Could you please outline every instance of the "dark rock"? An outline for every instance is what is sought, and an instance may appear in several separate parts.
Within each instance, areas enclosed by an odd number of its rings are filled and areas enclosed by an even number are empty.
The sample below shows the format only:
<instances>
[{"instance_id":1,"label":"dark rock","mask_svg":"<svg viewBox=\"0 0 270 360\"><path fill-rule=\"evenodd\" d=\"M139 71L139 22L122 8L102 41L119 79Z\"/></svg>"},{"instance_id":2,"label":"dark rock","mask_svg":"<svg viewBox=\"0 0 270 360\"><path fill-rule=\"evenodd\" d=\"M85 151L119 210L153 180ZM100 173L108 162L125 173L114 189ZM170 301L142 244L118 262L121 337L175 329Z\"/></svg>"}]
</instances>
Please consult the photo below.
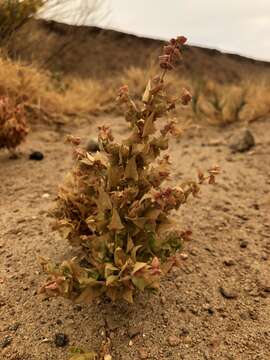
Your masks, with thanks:
<instances>
[{"instance_id":1,"label":"dark rock","mask_svg":"<svg viewBox=\"0 0 270 360\"><path fill-rule=\"evenodd\" d=\"M55 333L55 337L54 342L57 347L64 347L68 345L69 341L69 339L67 335L62 333L57 333L56 335Z\"/></svg>"},{"instance_id":2,"label":"dark rock","mask_svg":"<svg viewBox=\"0 0 270 360\"><path fill-rule=\"evenodd\" d=\"M44 156L42 152L38 151L34 151L29 155L29 159L31 160L40 161L44 159Z\"/></svg>"},{"instance_id":3,"label":"dark rock","mask_svg":"<svg viewBox=\"0 0 270 360\"><path fill-rule=\"evenodd\" d=\"M240 243L240 248L247 248L248 244L248 241L246 240L241 240Z\"/></svg>"},{"instance_id":4,"label":"dark rock","mask_svg":"<svg viewBox=\"0 0 270 360\"><path fill-rule=\"evenodd\" d=\"M6 336L5 338L0 341L0 348L5 348L10 345L12 341L12 337L10 336Z\"/></svg>"},{"instance_id":5,"label":"dark rock","mask_svg":"<svg viewBox=\"0 0 270 360\"><path fill-rule=\"evenodd\" d=\"M235 134L231 140L230 145L229 145L232 151L235 152L245 152L249 150L253 147L255 146L255 140L253 135L250 130L246 129Z\"/></svg>"},{"instance_id":6,"label":"dark rock","mask_svg":"<svg viewBox=\"0 0 270 360\"><path fill-rule=\"evenodd\" d=\"M96 152L100 150L99 147L98 141L95 139L91 139L87 142L86 149L87 151L92 152Z\"/></svg>"},{"instance_id":7,"label":"dark rock","mask_svg":"<svg viewBox=\"0 0 270 360\"><path fill-rule=\"evenodd\" d=\"M237 298L237 294L235 290L228 286L220 286L220 288L219 289L222 296L227 299L233 299Z\"/></svg>"}]
</instances>

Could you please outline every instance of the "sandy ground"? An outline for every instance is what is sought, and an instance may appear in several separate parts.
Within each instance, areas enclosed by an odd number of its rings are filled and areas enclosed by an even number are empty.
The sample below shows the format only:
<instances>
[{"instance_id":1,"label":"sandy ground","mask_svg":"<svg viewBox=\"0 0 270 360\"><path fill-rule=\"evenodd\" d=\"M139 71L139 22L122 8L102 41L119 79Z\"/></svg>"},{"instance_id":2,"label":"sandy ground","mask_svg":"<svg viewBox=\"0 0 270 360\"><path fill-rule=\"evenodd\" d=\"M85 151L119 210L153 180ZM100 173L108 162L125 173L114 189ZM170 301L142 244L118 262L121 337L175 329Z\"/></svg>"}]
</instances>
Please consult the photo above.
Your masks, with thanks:
<instances>
[{"instance_id":1,"label":"sandy ground","mask_svg":"<svg viewBox=\"0 0 270 360\"><path fill-rule=\"evenodd\" d=\"M71 149L63 144L64 134L44 127L33 131L22 148L23 156L16 160L10 160L5 152L0 153L0 359L25 360L60 360L68 359L69 346L77 346L87 350L99 351L102 342L107 336L111 341L112 360L135 360L144 358L162 360L201 360L206 359L265 360L270 359L270 220L269 216L270 208L269 188L270 184L270 121L255 123L250 127L256 138L257 145L249 152L232 154L226 142L238 128L200 130L196 135L189 133L178 143L172 144L173 172L174 180L180 181L186 177L195 176L197 168L207 168L217 163L223 168L216 187L204 187L201 199L192 199L177 215L184 229L193 229L193 238L185 247L186 259L163 280L160 293L155 295L141 294L137 296L133 305L115 304L105 301L90 305L76 306L63 299L44 299L36 292L44 280L37 261L38 255L60 260L71 255L71 251L64 240L51 229L47 211L52 205L57 192L57 186L72 164ZM83 125L70 131L87 139L95 134L92 126ZM59 332L68 335L69 345L60 349L54 345L54 335ZM31 150L42 150L46 158L40 162L34 162L27 159ZM112 122L116 134L123 135L125 128L116 120Z\"/></svg>"}]
</instances>

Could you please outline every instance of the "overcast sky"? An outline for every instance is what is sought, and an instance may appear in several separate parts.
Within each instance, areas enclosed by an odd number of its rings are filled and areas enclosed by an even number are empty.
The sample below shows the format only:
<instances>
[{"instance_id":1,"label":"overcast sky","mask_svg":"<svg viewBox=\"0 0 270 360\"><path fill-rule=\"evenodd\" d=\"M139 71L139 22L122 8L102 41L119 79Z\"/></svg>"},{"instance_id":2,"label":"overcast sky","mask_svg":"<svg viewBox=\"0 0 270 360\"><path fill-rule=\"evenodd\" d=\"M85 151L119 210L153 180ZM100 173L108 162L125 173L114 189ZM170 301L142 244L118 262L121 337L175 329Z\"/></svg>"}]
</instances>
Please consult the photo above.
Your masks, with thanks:
<instances>
[{"instance_id":1,"label":"overcast sky","mask_svg":"<svg viewBox=\"0 0 270 360\"><path fill-rule=\"evenodd\" d=\"M218 49L270 61L270 0L161 0L102 0L105 7L109 6L109 15L102 24L109 28L119 29L119 30L145 36L157 38L166 39L176 35L182 34L188 37L190 43ZM93 0L73 0L72 3L75 4L91 2Z\"/></svg>"}]
</instances>

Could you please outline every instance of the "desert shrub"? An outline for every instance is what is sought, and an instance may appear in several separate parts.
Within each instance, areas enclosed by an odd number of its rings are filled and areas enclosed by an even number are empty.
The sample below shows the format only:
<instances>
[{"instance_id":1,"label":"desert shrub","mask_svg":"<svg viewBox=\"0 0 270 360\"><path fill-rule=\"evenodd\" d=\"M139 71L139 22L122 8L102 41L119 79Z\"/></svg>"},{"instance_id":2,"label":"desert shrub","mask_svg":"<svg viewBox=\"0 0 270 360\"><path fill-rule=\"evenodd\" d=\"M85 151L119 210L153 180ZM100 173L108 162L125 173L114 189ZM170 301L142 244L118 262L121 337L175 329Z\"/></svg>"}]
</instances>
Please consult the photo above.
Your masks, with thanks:
<instances>
[{"instance_id":1,"label":"desert shrub","mask_svg":"<svg viewBox=\"0 0 270 360\"><path fill-rule=\"evenodd\" d=\"M0 0L0 42L2 42L9 38L13 33L15 31L21 27L30 17L34 16L43 5L47 1L41 0Z\"/></svg>"},{"instance_id":2,"label":"desert shrub","mask_svg":"<svg viewBox=\"0 0 270 360\"><path fill-rule=\"evenodd\" d=\"M164 48L164 52L160 59L161 74L149 81L143 94L141 102L136 103L131 99L128 87L124 86L120 88L117 100L125 109L125 118L131 129L129 136L120 143L115 142L110 128L105 126L99 127L99 152L92 154L83 149L78 148L79 138L69 137L75 147L74 151L76 160L74 167L60 190L54 214L57 220L55 225L74 248L81 249L78 257L56 265L42 258L42 265L50 277L41 290L50 296L63 296L79 302L88 302L103 294L113 300L122 299L132 302L135 290L154 289L158 288L161 276L167 272L176 261L176 253L181 249L183 241L189 236L189 232L177 229L170 216L171 212L178 209L187 202L190 195L197 196L200 184L206 181L214 184L217 168L210 169L208 177L200 173L198 181L188 181L176 187L162 185L169 177L169 154L161 157L161 153L167 150L170 135L178 136L180 130L170 118L164 122L157 120L168 116L170 112L178 104L187 105L191 99L190 93L185 88L180 96L167 96L165 77L167 72L173 69L181 55L180 51L186 40L183 36L170 41Z\"/></svg>"},{"instance_id":3,"label":"desert shrub","mask_svg":"<svg viewBox=\"0 0 270 360\"><path fill-rule=\"evenodd\" d=\"M0 148L6 148L12 152L25 138L28 132L27 125L26 127L26 122L23 105L17 105L8 97L1 96L0 99Z\"/></svg>"},{"instance_id":4,"label":"desert shrub","mask_svg":"<svg viewBox=\"0 0 270 360\"><path fill-rule=\"evenodd\" d=\"M241 112L246 104L246 87L232 84L222 84L212 81L205 81L201 80L194 84L194 93L193 106L192 106L194 114L199 120L205 120L210 123L222 125L228 124L234 122L239 121L241 116Z\"/></svg>"}]
</instances>

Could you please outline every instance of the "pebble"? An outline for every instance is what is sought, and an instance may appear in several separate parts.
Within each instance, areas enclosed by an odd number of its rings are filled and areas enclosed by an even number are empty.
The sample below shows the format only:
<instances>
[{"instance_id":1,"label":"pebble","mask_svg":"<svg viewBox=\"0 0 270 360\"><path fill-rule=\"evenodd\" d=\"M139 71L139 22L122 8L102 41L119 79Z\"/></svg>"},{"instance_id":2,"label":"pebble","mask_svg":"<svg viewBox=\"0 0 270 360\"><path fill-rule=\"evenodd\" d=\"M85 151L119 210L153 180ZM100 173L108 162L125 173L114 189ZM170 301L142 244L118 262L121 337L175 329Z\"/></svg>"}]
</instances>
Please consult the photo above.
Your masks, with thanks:
<instances>
[{"instance_id":1,"label":"pebble","mask_svg":"<svg viewBox=\"0 0 270 360\"><path fill-rule=\"evenodd\" d=\"M225 258L227 259L224 259L223 263L225 263L223 264L229 267L232 266L236 264L234 260L229 258Z\"/></svg>"},{"instance_id":2,"label":"pebble","mask_svg":"<svg viewBox=\"0 0 270 360\"><path fill-rule=\"evenodd\" d=\"M248 241L246 240L241 240L240 243L240 248L247 248L248 244Z\"/></svg>"},{"instance_id":3,"label":"pebble","mask_svg":"<svg viewBox=\"0 0 270 360\"><path fill-rule=\"evenodd\" d=\"M237 133L233 136L229 146L233 153L240 152L245 152L249 150L253 147L255 146L255 140L253 135L250 130L246 129L244 129Z\"/></svg>"},{"instance_id":4,"label":"pebble","mask_svg":"<svg viewBox=\"0 0 270 360\"><path fill-rule=\"evenodd\" d=\"M170 346L175 347L179 345L180 343L180 338L174 335L172 335L168 337L168 342Z\"/></svg>"},{"instance_id":5,"label":"pebble","mask_svg":"<svg viewBox=\"0 0 270 360\"><path fill-rule=\"evenodd\" d=\"M62 333L57 333L56 335L55 333L55 337L54 342L57 347L64 347L68 345L69 341L69 339L67 335Z\"/></svg>"},{"instance_id":6,"label":"pebble","mask_svg":"<svg viewBox=\"0 0 270 360\"><path fill-rule=\"evenodd\" d=\"M235 290L229 287L225 286L220 286L220 288L219 289L222 296L227 299L233 299L237 298L237 295Z\"/></svg>"},{"instance_id":7,"label":"pebble","mask_svg":"<svg viewBox=\"0 0 270 360\"><path fill-rule=\"evenodd\" d=\"M40 161L44 159L44 156L42 152L38 151L34 151L29 155L29 159L31 160Z\"/></svg>"}]
</instances>

